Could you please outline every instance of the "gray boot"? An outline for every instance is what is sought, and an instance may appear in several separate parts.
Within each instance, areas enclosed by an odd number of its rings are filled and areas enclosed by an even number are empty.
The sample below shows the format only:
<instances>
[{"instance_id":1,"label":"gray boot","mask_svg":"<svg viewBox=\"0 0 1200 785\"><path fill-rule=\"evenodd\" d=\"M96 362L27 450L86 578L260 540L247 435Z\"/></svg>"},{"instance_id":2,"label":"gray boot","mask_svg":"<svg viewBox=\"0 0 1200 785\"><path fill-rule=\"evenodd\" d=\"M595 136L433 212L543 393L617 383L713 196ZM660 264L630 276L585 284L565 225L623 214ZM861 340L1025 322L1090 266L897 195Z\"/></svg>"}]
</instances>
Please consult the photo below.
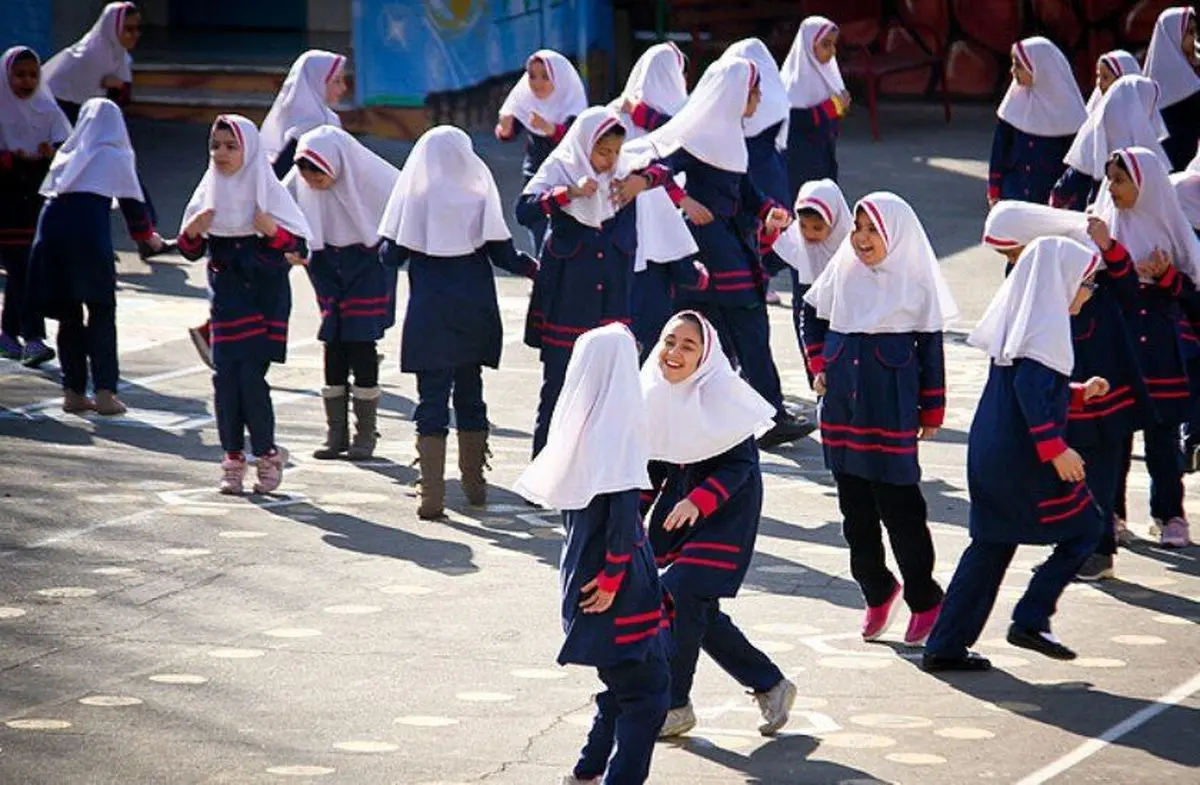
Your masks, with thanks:
<instances>
[{"instance_id":1,"label":"gray boot","mask_svg":"<svg viewBox=\"0 0 1200 785\"><path fill-rule=\"evenodd\" d=\"M329 386L321 389L327 422L327 435L324 447L314 451L313 456L318 459L325 460L336 459L349 450L349 429L347 405L347 391L345 386Z\"/></svg>"},{"instance_id":2,"label":"gray boot","mask_svg":"<svg viewBox=\"0 0 1200 785\"><path fill-rule=\"evenodd\" d=\"M483 469L488 468L487 459L490 455L488 447L488 431L458 431L459 466L463 491L470 505L476 507L486 506L487 501L487 484Z\"/></svg>"},{"instance_id":3,"label":"gray boot","mask_svg":"<svg viewBox=\"0 0 1200 785\"><path fill-rule=\"evenodd\" d=\"M417 436L417 447L420 475L419 485L420 501L418 516L425 521L444 517L445 483L444 479L447 436Z\"/></svg>"},{"instance_id":4,"label":"gray boot","mask_svg":"<svg viewBox=\"0 0 1200 785\"><path fill-rule=\"evenodd\" d=\"M355 417L355 432L353 442L349 449L348 458L352 461L368 460L372 457L377 443L377 413L381 391L379 387L365 388L354 386L352 390L352 399Z\"/></svg>"}]
</instances>

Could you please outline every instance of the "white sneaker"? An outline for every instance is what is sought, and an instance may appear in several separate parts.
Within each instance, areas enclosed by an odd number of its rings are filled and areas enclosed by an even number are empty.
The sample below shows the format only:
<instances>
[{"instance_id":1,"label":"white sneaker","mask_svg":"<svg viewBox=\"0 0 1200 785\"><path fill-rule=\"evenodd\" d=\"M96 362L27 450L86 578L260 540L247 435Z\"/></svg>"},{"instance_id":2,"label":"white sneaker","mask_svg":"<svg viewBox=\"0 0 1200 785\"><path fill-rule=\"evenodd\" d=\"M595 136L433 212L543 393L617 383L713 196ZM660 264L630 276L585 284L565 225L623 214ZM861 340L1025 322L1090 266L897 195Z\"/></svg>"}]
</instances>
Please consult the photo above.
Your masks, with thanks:
<instances>
[{"instance_id":1,"label":"white sneaker","mask_svg":"<svg viewBox=\"0 0 1200 785\"><path fill-rule=\"evenodd\" d=\"M1188 522L1184 518L1176 517L1168 520L1160 532L1160 546L1174 548L1184 548L1191 545L1190 535Z\"/></svg>"},{"instance_id":2,"label":"white sneaker","mask_svg":"<svg viewBox=\"0 0 1200 785\"><path fill-rule=\"evenodd\" d=\"M1149 530L1149 535L1151 539L1159 538L1161 535L1164 527L1164 523L1163 519L1157 518L1153 518Z\"/></svg>"},{"instance_id":3,"label":"white sneaker","mask_svg":"<svg viewBox=\"0 0 1200 785\"><path fill-rule=\"evenodd\" d=\"M663 725L659 733L659 738L669 738L682 735L695 727L697 720L692 706L689 701L685 706L669 710Z\"/></svg>"},{"instance_id":4,"label":"white sneaker","mask_svg":"<svg viewBox=\"0 0 1200 785\"><path fill-rule=\"evenodd\" d=\"M600 785L601 781L600 777L585 780L577 778L572 775L567 775L563 777L561 785Z\"/></svg>"},{"instance_id":5,"label":"white sneaker","mask_svg":"<svg viewBox=\"0 0 1200 785\"><path fill-rule=\"evenodd\" d=\"M797 687L789 680L784 678L767 692L754 694L755 699L758 703L764 722L757 728L762 736L771 736L778 732L789 720L789 713L797 697Z\"/></svg>"}]
</instances>

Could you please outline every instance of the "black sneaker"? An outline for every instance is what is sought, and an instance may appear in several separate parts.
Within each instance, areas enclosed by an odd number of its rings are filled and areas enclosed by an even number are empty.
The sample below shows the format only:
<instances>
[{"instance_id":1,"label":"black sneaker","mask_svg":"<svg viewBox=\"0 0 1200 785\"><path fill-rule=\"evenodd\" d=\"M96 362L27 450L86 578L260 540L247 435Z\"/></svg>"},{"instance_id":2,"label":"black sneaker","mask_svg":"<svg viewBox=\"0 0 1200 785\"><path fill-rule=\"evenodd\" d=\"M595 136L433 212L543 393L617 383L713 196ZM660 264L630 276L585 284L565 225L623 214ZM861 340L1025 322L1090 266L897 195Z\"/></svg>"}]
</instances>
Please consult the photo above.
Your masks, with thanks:
<instances>
[{"instance_id":1,"label":"black sneaker","mask_svg":"<svg viewBox=\"0 0 1200 785\"><path fill-rule=\"evenodd\" d=\"M1091 582L1115 578L1114 556L1096 553L1087 559L1076 575L1076 579L1080 581Z\"/></svg>"},{"instance_id":2,"label":"black sneaker","mask_svg":"<svg viewBox=\"0 0 1200 785\"><path fill-rule=\"evenodd\" d=\"M983 671L990 670L992 666L990 660L974 652L968 652L960 657L946 657L926 652L922 657L921 666L927 672L962 671Z\"/></svg>"},{"instance_id":3,"label":"black sneaker","mask_svg":"<svg viewBox=\"0 0 1200 785\"><path fill-rule=\"evenodd\" d=\"M1006 638L1007 642L1014 646L1031 650L1056 660L1074 660L1078 655L1058 641L1050 631L1035 631L1012 624L1009 629Z\"/></svg>"},{"instance_id":4,"label":"black sneaker","mask_svg":"<svg viewBox=\"0 0 1200 785\"><path fill-rule=\"evenodd\" d=\"M56 354L54 350L46 345L41 339L35 339L26 343L21 358L21 362L24 367L31 368L37 368L55 358Z\"/></svg>"},{"instance_id":5,"label":"black sneaker","mask_svg":"<svg viewBox=\"0 0 1200 785\"><path fill-rule=\"evenodd\" d=\"M772 448L804 438L816 430L815 424L806 417L787 414L778 414L775 420L775 425L758 440L758 446L763 449Z\"/></svg>"},{"instance_id":6,"label":"black sneaker","mask_svg":"<svg viewBox=\"0 0 1200 785\"><path fill-rule=\"evenodd\" d=\"M159 249L155 250L151 244L140 240L137 244L137 251L140 259L147 260L153 257L170 253L174 253L177 249L177 245L176 240L164 239L162 245Z\"/></svg>"}]
</instances>

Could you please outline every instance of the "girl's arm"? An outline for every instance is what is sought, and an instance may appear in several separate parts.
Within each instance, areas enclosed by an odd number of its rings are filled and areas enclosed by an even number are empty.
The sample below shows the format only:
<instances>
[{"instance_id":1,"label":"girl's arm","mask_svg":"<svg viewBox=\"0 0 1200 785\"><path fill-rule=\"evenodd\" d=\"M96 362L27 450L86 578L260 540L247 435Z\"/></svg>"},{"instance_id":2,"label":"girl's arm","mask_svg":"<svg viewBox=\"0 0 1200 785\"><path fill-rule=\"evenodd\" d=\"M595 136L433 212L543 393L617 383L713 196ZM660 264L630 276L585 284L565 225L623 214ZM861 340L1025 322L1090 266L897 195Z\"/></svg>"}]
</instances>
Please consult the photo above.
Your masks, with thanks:
<instances>
[{"instance_id":1,"label":"girl's arm","mask_svg":"<svg viewBox=\"0 0 1200 785\"><path fill-rule=\"evenodd\" d=\"M672 119L671 115L657 111L644 102L635 102L628 113L633 123L638 127L648 131L653 131L665 124Z\"/></svg>"},{"instance_id":2,"label":"girl's arm","mask_svg":"<svg viewBox=\"0 0 1200 785\"><path fill-rule=\"evenodd\" d=\"M685 150L681 148L670 155L654 162L646 171L654 170L656 178L663 178L655 184L661 184L669 197L675 205L679 206L688 196L684 189L680 187L674 179L675 175L686 172L696 159Z\"/></svg>"},{"instance_id":3,"label":"girl's arm","mask_svg":"<svg viewBox=\"0 0 1200 785\"><path fill-rule=\"evenodd\" d=\"M120 209L124 218L129 235L135 242L148 242L156 231L148 209L145 203L132 198L121 198L119 202Z\"/></svg>"},{"instance_id":4,"label":"girl's arm","mask_svg":"<svg viewBox=\"0 0 1200 785\"><path fill-rule=\"evenodd\" d=\"M132 83L122 81L119 87L111 87L106 90L106 97L122 108L127 107L132 101Z\"/></svg>"},{"instance_id":5,"label":"girl's arm","mask_svg":"<svg viewBox=\"0 0 1200 785\"><path fill-rule=\"evenodd\" d=\"M636 539L641 530L639 508L639 496L637 492L630 490L609 495L608 516L605 525L605 536L606 548L604 570L596 578L597 587L602 591L616 593L619 589L624 578L635 548L640 544Z\"/></svg>"},{"instance_id":6,"label":"girl's arm","mask_svg":"<svg viewBox=\"0 0 1200 785\"><path fill-rule=\"evenodd\" d=\"M1025 358L1019 361L1014 378L1014 389L1020 409L1040 460L1047 464L1069 449L1065 439L1065 412L1056 411L1055 387L1063 380L1060 375L1035 360Z\"/></svg>"},{"instance_id":7,"label":"girl's arm","mask_svg":"<svg viewBox=\"0 0 1200 785\"><path fill-rule=\"evenodd\" d=\"M186 260L195 261L204 256L207 251L207 238L202 235L197 235L194 237L189 237L186 233L181 232L176 239L178 251Z\"/></svg>"},{"instance_id":8,"label":"girl's arm","mask_svg":"<svg viewBox=\"0 0 1200 785\"><path fill-rule=\"evenodd\" d=\"M759 469L759 462L753 438L749 438L720 456L718 465L686 498L696 506L702 517L708 517L730 499Z\"/></svg>"},{"instance_id":9,"label":"girl's arm","mask_svg":"<svg viewBox=\"0 0 1200 785\"><path fill-rule=\"evenodd\" d=\"M516 250L512 239L498 241L492 241L485 244L485 251L492 264L501 268L511 273L531 279L536 279L539 266L536 260L527 254Z\"/></svg>"},{"instance_id":10,"label":"girl's arm","mask_svg":"<svg viewBox=\"0 0 1200 785\"><path fill-rule=\"evenodd\" d=\"M1121 308L1126 309L1133 308L1137 298L1138 288L1138 278L1131 258L1126 248L1114 239L1109 249L1103 252L1103 257L1106 267L1101 273L1105 278L1105 284L1111 287Z\"/></svg>"},{"instance_id":11,"label":"girl's arm","mask_svg":"<svg viewBox=\"0 0 1200 785\"><path fill-rule=\"evenodd\" d=\"M295 155L298 145L298 139L294 138L285 145L273 162L272 167L277 179L282 180L286 176L293 166Z\"/></svg>"},{"instance_id":12,"label":"girl's arm","mask_svg":"<svg viewBox=\"0 0 1200 785\"><path fill-rule=\"evenodd\" d=\"M703 291L708 288L710 281L710 276L706 267L698 260L691 258L687 258L670 263L670 275L673 286L693 291Z\"/></svg>"},{"instance_id":13,"label":"girl's arm","mask_svg":"<svg viewBox=\"0 0 1200 785\"><path fill-rule=\"evenodd\" d=\"M987 193L989 203L993 203L1001 198L1001 186L1005 172L1002 163L1007 160L1014 136L1014 127L1002 120L998 120L994 134L989 164L989 177Z\"/></svg>"},{"instance_id":14,"label":"girl's arm","mask_svg":"<svg viewBox=\"0 0 1200 785\"><path fill-rule=\"evenodd\" d=\"M1196 295L1196 288L1194 282L1184 273L1180 272L1179 268L1172 263L1163 274L1157 279L1157 283L1161 290L1170 296L1177 299L1188 300L1194 299Z\"/></svg>"},{"instance_id":15,"label":"girl's arm","mask_svg":"<svg viewBox=\"0 0 1200 785\"><path fill-rule=\"evenodd\" d=\"M826 361L824 357L824 345L829 326L829 322L818 317L814 307L805 302L804 306L802 324L802 334L805 347L805 352L808 358L808 370L814 377L824 372L826 367Z\"/></svg>"},{"instance_id":16,"label":"girl's arm","mask_svg":"<svg viewBox=\"0 0 1200 785\"><path fill-rule=\"evenodd\" d=\"M381 241L379 248L379 259L382 265L387 268L399 270L410 259L410 251L406 248L389 239L385 238Z\"/></svg>"},{"instance_id":17,"label":"girl's arm","mask_svg":"<svg viewBox=\"0 0 1200 785\"><path fill-rule=\"evenodd\" d=\"M919 423L923 428L940 428L944 421L945 405L945 375L943 333L939 332L917 333L916 344L916 351L919 368Z\"/></svg>"},{"instance_id":18,"label":"girl's arm","mask_svg":"<svg viewBox=\"0 0 1200 785\"><path fill-rule=\"evenodd\" d=\"M832 135L836 133L837 124L846 113L849 105L842 104L840 97L834 96L822 103L812 107L801 109L794 109L790 114L790 125L809 134L814 133Z\"/></svg>"},{"instance_id":19,"label":"girl's arm","mask_svg":"<svg viewBox=\"0 0 1200 785\"><path fill-rule=\"evenodd\" d=\"M528 228L532 228L546 218L562 212L562 208L569 204L571 200L567 186L557 186L540 193L521 194L518 200L514 210L518 223Z\"/></svg>"}]
</instances>

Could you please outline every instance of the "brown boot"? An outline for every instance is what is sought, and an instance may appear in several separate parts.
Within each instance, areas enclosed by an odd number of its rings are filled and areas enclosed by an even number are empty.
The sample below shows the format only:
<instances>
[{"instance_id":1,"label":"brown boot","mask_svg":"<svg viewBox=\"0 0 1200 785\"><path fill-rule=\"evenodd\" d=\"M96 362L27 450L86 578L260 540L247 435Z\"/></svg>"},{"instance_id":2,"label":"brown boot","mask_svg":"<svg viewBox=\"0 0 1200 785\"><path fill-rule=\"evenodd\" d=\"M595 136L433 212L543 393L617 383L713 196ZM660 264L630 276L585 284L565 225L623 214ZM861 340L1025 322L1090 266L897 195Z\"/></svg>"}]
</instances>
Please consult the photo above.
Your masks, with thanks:
<instances>
[{"instance_id":1,"label":"brown boot","mask_svg":"<svg viewBox=\"0 0 1200 785\"><path fill-rule=\"evenodd\" d=\"M485 468L491 468L487 461L490 454L488 447L488 431L458 431L459 466L463 491L470 505L476 507L485 506L487 502L487 485L484 473Z\"/></svg>"},{"instance_id":2,"label":"brown boot","mask_svg":"<svg viewBox=\"0 0 1200 785\"><path fill-rule=\"evenodd\" d=\"M62 407L63 411L67 413L71 413L80 414L96 410L96 403L90 398L84 394L65 389Z\"/></svg>"},{"instance_id":3,"label":"brown boot","mask_svg":"<svg viewBox=\"0 0 1200 785\"><path fill-rule=\"evenodd\" d=\"M95 409L99 414L107 416L113 416L122 415L127 412L127 408L123 402L116 396L115 392L106 390L96 390L96 402Z\"/></svg>"},{"instance_id":4,"label":"brown boot","mask_svg":"<svg viewBox=\"0 0 1200 785\"><path fill-rule=\"evenodd\" d=\"M444 477L446 453L446 436L417 436L417 446L420 474L419 486L420 500L418 515L422 520L432 520L444 517L445 482Z\"/></svg>"}]
</instances>

